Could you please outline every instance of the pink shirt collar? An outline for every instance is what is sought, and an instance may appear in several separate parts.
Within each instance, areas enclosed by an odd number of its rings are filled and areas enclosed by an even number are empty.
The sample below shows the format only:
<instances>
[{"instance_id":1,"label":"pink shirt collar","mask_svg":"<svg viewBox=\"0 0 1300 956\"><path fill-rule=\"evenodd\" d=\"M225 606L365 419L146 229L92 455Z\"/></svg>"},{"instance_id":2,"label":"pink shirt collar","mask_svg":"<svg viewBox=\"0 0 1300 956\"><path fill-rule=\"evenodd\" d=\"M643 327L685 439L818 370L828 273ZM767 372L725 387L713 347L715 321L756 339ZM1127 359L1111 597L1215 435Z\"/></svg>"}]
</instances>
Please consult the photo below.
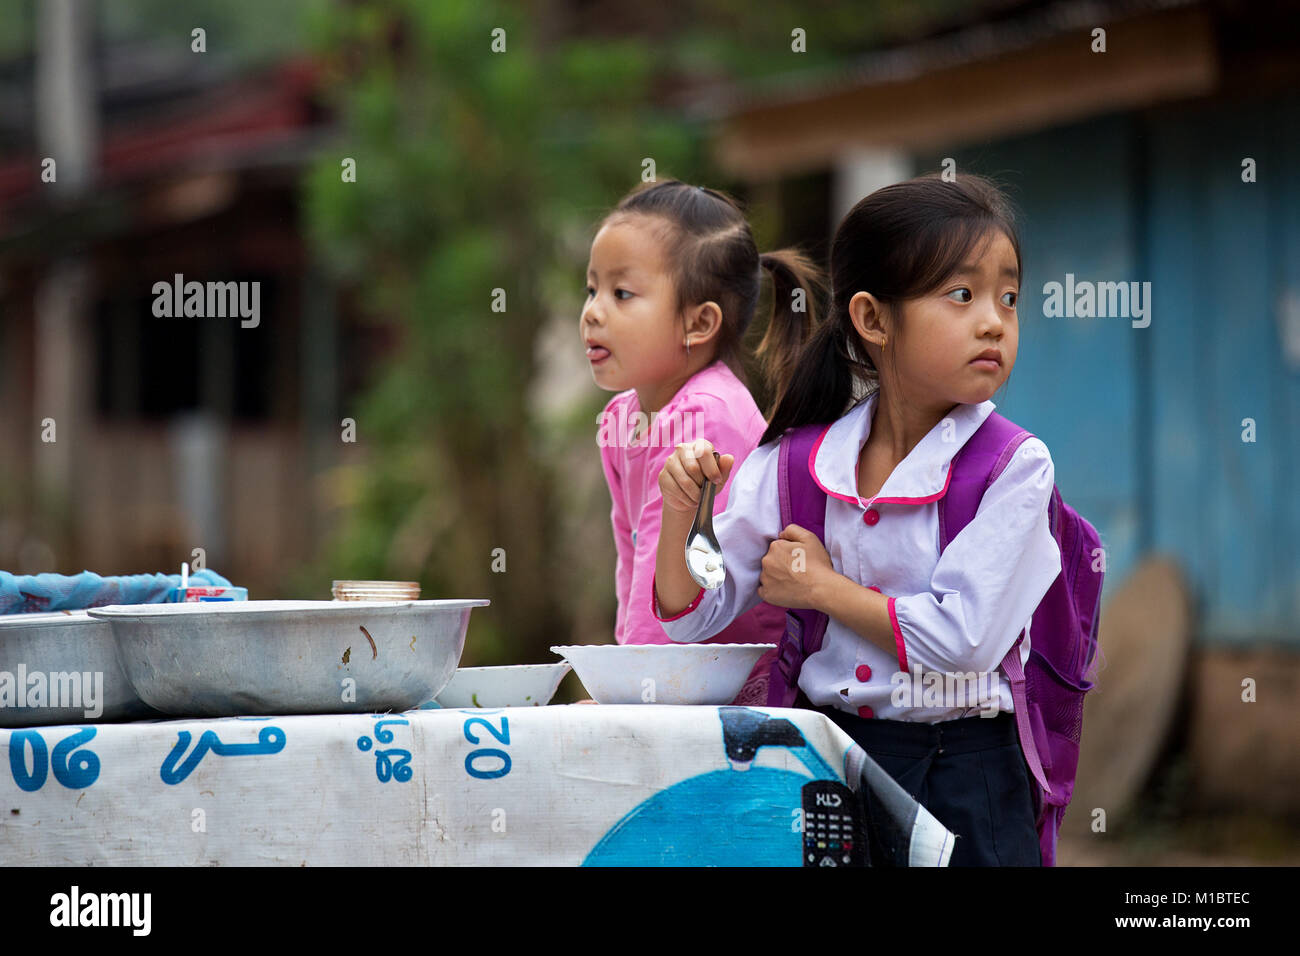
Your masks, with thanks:
<instances>
[{"instance_id":1,"label":"pink shirt collar","mask_svg":"<svg viewBox=\"0 0 1300 956\"><path fill-rule=\"evenodd\" d=\"M814 446L809 459L810 470L815 481L827 494L865 508L878 503L922 504L941 498L946 491L952 459L996 407L992 400L976 404L959 404L925 436L916 445L892 472L874 499L864 500L857 495L858 460L869 435L878 394L877 390L826 428Z\"/></svg>"},{"instance_id":2,"label":"pink shirt collar","mask_svg":"<svg viewBox=\"0 0 1300 956\"><path fill-rule=\"evenodd\" d=\"M671 412L686 399L699 391L707 391L730 388L739 385L743 388L743 384L721 359L715 359L711 363L703 367L686 380L678 390L656 414L662 414ZM631 411L640 411L641 407L636 388L625 390L621 395L626 395L634 407Z\"/></svg>"}]
</instances>

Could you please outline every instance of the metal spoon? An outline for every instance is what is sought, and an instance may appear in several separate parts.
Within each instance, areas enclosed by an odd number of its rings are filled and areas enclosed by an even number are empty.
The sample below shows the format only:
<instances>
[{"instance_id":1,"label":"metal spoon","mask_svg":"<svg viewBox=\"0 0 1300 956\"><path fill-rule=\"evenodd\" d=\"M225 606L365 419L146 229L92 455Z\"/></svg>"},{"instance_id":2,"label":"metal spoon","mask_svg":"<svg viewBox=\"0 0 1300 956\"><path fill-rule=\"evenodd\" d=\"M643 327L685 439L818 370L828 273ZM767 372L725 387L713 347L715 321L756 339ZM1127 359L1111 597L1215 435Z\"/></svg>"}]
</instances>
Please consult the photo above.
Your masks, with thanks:
<instances>
[{"instance_id":1,"label":"metal spoon","mask_svg":"<svg viewBox=\"0 0 1300 956\"><path fill-rule=\"evenodd\" d=\"M714 499L718 485L706 479L697 512L688 536L685 552L685 557L690 575L701 587L711 590L720 588L725 580L725 565L721 549L713 530L712 520ZM720 465L720 456L715 450L714 458Z\"/></svg>"}]
</instances>

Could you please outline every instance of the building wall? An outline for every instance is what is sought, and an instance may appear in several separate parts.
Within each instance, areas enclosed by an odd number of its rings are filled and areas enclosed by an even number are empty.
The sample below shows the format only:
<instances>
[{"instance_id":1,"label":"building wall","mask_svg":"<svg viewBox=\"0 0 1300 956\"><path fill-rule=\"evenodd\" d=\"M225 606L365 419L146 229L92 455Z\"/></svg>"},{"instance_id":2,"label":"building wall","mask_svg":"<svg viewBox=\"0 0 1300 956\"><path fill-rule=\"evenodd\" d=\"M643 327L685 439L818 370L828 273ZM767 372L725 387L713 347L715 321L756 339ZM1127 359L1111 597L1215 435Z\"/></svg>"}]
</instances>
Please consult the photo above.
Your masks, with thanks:
<instances>
[{"instance_id":1,"label":"building wall","mask_svg":"<svg viewBox=\"0 0 1300 956\"><path fill-rule=\"evenodd\" d=\"M1300 505L1295 477L1300 451L1300 360L1286 343L1300 333L1300 190L1290 173L1300 160L1300 101L1293 95L1254 102L1192 105L1114 116L991 143L918 157L917 169L937 169L943 156L955 157L959 169L995 175L1007 182L1023 216L1022 237L1025 257L1019 359L1008 383L994 399L1002 412L1042 437L1052 451L1063 496L1098 527L1107 551L1107 594L1148 551L1171 552L1189 575L1199 609L1198 643L1278 643L1300 651ZM1151 323L1138 329L1126 318L1047 318L1043 313L1045 282L1064 282L1068 272L1078 281L1150 281ZM1257 161L1258 182L1242 183L1241 160L1248 155ZM1256 441L1243 442L1243 418L1255 420Z\"/></svg>"},{"instance_id":2,"label":"building wall","mask_svg":"<svg viewBox=\"0 0 1300 956\"><path fill-rule=\"evenodd\" d=\"M965 169L1002 176L1022 210L1026 276L1022 285L1020 358L1007 386L994 399L1003 413L1043 437L1053 453L1062 496L1097 525L1108 554L1107 600L1144 555L1163 551L1181 565L1193 594L1192 646L1182 723L1172 727L1158 780L1186 759L1188 805L1215 813L1300 814L1300 793L1294 786L1300 743L1289 709L1300 674L1300 459L1300 184L1300 96L1204 102L1107 117L1011 139L918 157L917 170L934 169L949 154ZM1043 285L1068 273L1085 280L1135 280L1151 282L1151 325L1139 329L1123 318L1045 318ZM1256 159L1257 182L1242 182L1244 157ZM1255 442L1243 442L1243 419L1254 420ZM1143 634L1111 634L1112 639L1142 640ZM1112 691L1107 706L1125 707Z\"/></svg>"},{"instance_id":3,"label":"building wall","mask_svg":"<svg viewBox=\"0 0 1300 956\"><path fill-rule=\"evenodd\" d=\"M1203 638L1237 645L1269 640L1300 650L1300 499L1295 475L1300 464L1300 349L1285 346L1300 330L1300 191L1294 179L1300 164L1300 96L1282 100L1165 111L1145 125L1149 175L1150 273L1168 319L1156 330L1151 361L1155 488L1150 517L1154 542L1178 555L1202 590ZM1257 183L1241 182L1243 156L1257 160ZM1255 442L1242 441L1246 418L1255 422Z\"/></svg>"}]
</instances>

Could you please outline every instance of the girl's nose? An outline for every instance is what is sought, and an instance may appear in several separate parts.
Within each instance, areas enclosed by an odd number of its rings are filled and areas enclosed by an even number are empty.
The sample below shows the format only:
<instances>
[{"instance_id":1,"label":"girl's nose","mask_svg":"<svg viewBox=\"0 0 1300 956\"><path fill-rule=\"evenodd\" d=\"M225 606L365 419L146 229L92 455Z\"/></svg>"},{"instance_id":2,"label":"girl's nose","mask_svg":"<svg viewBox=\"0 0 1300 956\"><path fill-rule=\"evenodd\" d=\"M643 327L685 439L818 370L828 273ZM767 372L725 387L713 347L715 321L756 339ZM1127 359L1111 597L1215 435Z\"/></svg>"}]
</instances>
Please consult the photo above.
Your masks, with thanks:
<instances>
[{"instance_id":1,"label":"girl's nose","mask_svg":"<svg viewBox=\"0 0 1300 956\"><path fill-rule=\"evenodd\" d=\"M995 305L990 304L981 310L979 321L979 335L990 334L990 333L1000 335L1003 331L1003 319Z\"/></svg>"}]
</instances>

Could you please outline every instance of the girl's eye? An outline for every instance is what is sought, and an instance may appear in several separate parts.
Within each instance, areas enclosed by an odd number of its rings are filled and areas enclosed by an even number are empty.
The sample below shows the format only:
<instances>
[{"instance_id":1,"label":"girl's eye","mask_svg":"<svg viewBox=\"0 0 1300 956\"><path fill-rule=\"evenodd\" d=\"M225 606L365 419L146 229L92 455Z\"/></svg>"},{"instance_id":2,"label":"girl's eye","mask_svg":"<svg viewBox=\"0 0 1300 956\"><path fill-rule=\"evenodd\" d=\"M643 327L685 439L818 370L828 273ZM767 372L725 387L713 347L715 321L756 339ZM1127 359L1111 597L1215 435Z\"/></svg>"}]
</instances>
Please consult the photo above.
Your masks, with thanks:
<instances>
[{"instance_id":1,"label":"girl's eye","mask_svg":"<svg viewBox=\"0 0 1300 956\"><path fill-rule=\"evenodd\" d=\"M1014 292L1009 292L1004 295L1004 300L1007 296L1011 297L1012 301L1006 303L1007 306L1011 308L1015 308L1016 303L1018 300L1018 293Z\"/></svg>"},{"instance_id":2,"label":"girl's eye","mask_svg":"<svg viewBox=\"0 0 1300 956\"><path fill-rule=\"evenodd\" d=\"M971 292L968 288L962 287L964 288L955 289L947 295L950 297L957 294L964 293L968 298L960 301L964 302L968 302L972 301L971 297Z\"/></svg>"},{"instance_id":3,"label":"girl's eye","mask_svg":"<svg viewBox=\"0 0 1300 956\"><path fill-rule=\"evenodd\" d=\"M586 297L590 298L595 292L594 288L588 285L585 288ZM616 289L614 294L618 299L621 293L625 293L630 297L632 293L623 289Z\"/></svg>"}]
</instances>

